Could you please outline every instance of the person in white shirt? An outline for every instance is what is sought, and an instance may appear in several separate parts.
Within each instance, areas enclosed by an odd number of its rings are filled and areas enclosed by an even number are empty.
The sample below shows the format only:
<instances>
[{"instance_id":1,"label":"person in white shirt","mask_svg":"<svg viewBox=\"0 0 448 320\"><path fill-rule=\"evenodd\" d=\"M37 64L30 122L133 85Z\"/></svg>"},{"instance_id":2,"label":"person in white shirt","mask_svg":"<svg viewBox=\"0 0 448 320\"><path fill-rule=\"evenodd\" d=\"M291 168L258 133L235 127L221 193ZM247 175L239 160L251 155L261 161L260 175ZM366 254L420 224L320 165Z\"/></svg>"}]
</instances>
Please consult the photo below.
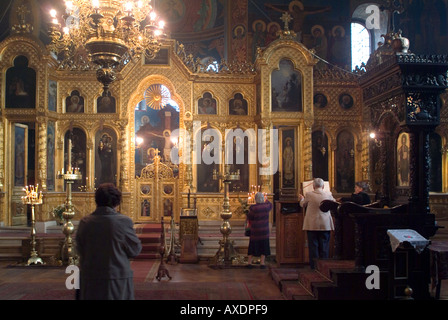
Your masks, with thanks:
<instances>
[{"instance_id":1,"label":"person in white shirt","mask_svg":"<svg viewBox=\"0 0 448 320\"><path fill-rule=\"evenodd\" d=\"M320 258L328 258L329 252L330 231L335 229L332 217L329 211L323 213L319 208L322 201L325 200L335 200L330 190L324 190L324 181L320 178L315 178L313 181L313 191L308 192L304 196L300 194L299 197L301 207L306 208L306 211L303 226L303 230L307 231L309 254L309 261L311 269L315 269L315 259Z\"/></svg>"}]
</instances>

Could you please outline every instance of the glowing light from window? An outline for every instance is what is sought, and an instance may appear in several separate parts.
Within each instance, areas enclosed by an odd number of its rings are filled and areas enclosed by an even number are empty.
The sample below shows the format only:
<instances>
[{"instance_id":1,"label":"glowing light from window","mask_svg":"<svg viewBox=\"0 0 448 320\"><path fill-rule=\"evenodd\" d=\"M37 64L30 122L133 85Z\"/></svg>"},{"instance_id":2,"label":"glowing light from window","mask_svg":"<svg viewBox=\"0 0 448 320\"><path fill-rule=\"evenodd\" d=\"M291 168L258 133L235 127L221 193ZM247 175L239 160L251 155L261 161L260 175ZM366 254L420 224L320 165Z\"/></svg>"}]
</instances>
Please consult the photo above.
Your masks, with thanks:
<instances>
[{"instance_id":1,"label":"glowing light from window","mask_svg":"<svg viewBox=\"0 0 448 320\"><path fill-rule=\"evenodd\" d=\"M371 47L370 40L370 34L368 30L362 25L358 23L351 23L351 46L352 66L352 70L356 68L356 66L361 66L362 63L367 63L370 56Z\"/></svg>"}]
</instances>

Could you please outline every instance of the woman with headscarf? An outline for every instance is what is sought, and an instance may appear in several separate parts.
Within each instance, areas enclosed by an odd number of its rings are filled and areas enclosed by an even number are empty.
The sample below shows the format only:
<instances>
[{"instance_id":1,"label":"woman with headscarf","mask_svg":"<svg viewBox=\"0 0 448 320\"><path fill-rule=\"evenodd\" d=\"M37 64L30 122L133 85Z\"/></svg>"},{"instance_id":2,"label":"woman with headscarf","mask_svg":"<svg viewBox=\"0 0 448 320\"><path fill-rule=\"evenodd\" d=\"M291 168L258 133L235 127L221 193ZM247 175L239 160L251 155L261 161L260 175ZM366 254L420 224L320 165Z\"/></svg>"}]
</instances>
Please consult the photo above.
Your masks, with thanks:
<instances>
[{"instance_id":1,"label":"woman with headscarf","mask_svg":"<svg viewBox=\"0 0 448 320\"><path fill-rule=\"evenodd\" d=\"M263 193L257 192L255 196L255 201L256 203L250 206L247 216L250 226L250 237L248 251L248 267L252 267L253 256L260 257L260 265L262 269L266 268L265 263L266 256L270 255L269 230L269 214L272 208L272 204L266 200Z\"/></svg>"}]
</instances>

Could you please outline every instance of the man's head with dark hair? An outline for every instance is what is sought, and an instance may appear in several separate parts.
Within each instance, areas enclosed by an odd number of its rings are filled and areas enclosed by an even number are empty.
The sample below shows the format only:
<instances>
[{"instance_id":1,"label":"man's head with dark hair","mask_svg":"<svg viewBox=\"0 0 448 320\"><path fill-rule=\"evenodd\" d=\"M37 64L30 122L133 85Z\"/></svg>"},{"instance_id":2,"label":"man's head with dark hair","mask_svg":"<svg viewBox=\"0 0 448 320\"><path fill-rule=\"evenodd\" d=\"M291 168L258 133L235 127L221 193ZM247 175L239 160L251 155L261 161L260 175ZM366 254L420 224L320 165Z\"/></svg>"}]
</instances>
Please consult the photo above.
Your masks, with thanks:
<instances>
[{"instance_id":1,"label":"man's head with dark hair","mask_svg":"<svg viewBox=\"0 0 448 320\"><path fill-rule=\"evenodd\" d=\"M117 207L121 202L122 193L116 188L114 184L110 183L105 183L100 185L97 189L95 193L95 201L98 207L99 206L107 206L113 208Z\"/></svg>"}]
</instances>

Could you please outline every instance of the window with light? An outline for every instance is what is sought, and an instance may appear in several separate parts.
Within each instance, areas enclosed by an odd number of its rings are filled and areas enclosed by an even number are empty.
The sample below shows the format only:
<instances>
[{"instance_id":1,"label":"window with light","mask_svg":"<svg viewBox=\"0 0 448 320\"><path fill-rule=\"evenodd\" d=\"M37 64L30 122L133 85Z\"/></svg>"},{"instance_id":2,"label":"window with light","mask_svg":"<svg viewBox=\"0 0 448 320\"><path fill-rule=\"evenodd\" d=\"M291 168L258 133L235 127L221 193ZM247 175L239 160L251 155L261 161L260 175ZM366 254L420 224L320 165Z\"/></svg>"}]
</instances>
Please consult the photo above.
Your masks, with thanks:
<instances>
[{"instance_id":1,"label":"window with light","mask_svg":"<svg viewBox=\"0 0 448 320\"><path fill-rule=\"evenodd\" d=\"M351 45L352 67L353 71L357 66L361 66L362 62L366 64L370 56L371 50L371 36L369 30L363 25L359 23L355 22L351 24Z\"/></svg>"}]
</instances>

